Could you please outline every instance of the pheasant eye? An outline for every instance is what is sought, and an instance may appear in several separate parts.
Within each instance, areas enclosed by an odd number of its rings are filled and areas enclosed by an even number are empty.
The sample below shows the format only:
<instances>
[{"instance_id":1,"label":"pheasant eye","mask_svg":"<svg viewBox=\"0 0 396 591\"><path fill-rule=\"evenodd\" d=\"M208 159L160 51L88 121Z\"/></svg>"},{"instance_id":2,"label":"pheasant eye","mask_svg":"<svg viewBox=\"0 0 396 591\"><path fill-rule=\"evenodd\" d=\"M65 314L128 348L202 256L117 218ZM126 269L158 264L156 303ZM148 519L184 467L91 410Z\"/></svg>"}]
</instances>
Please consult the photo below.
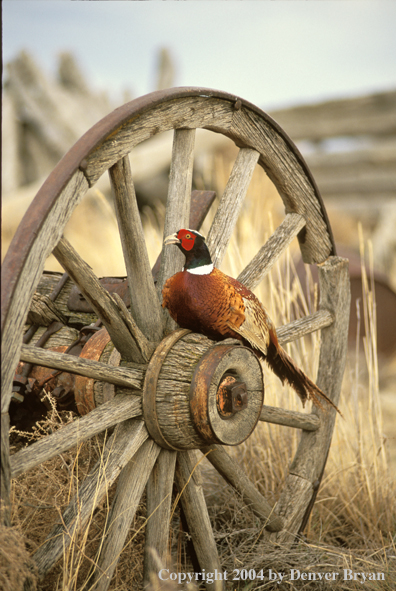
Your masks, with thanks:
<instances>
[{"instance_id":1,"label":"pheasant eye","mask_svg":"<svg viewBox=\"0 0 396 591\"><path fill-rule=\"evenodd\" d=\"M187 239L191 239L191 233L190 235L189 233L185 235L186 240Z\"/></svg>"}]
</instances>

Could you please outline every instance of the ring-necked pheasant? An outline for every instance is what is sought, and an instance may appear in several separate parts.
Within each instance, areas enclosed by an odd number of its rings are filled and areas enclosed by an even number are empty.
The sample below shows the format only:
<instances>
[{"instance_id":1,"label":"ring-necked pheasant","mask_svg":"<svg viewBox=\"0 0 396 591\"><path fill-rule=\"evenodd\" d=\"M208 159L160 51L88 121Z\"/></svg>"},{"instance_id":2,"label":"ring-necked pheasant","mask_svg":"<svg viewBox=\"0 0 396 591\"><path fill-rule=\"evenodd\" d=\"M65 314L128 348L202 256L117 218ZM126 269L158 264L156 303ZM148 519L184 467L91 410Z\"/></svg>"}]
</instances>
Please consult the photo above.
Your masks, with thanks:
<instances>
[{"instance_id":1,"label":"ring-necked pheasant","mask_svg":"<svg viewBox=\"0 0 396 591\"><path fill-rule=\"evenodd\" d=\"M333 403L295 363L278 342L275 328L266 310L254 294L242 284L214 267L205 239L199 232L188 229L182 229L165 239L164 245L176 244L186 257L185 268L168 279L163 288L163 307L167 308L171 316L180 326L205 335L214 340L222 340L226 338L240 339L244 344L251 347L259 357L263 358L282 382L287 382L297 392L304 406L307 399L320 407L323 400L340 412Z\"/></svg>"}]
</instances>

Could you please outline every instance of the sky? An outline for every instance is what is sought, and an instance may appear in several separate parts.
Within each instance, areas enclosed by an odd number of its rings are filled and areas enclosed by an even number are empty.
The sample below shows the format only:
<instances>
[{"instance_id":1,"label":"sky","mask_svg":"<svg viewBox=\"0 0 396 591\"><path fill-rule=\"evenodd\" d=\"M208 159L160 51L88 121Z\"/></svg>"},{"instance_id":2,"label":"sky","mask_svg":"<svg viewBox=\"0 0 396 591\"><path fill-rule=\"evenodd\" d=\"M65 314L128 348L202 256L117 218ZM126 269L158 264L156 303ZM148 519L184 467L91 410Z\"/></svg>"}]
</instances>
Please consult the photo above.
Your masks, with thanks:
<instances>
[{"instance_id":1,"label":"sky","mask_svg":"<svg viewBox=\"0 0 396 591\"><path fill-rule=\"evenodd\" d=\"M266 109L357 95L396 88L396 3L392 0L359 0L201 1L81 1L3 0L2 5L3 47L3 63L7 62L23 49L27 49L46 72L55 72L58 53L66 50L73 52L90 85L99 90L106 90L111 97L120 97L127 88L136 97L154 90L157 55L160 49L165 46L173 57L176 67L176 86L200 86L222 90L235 94Z\"/></svg>"}]
</instances>

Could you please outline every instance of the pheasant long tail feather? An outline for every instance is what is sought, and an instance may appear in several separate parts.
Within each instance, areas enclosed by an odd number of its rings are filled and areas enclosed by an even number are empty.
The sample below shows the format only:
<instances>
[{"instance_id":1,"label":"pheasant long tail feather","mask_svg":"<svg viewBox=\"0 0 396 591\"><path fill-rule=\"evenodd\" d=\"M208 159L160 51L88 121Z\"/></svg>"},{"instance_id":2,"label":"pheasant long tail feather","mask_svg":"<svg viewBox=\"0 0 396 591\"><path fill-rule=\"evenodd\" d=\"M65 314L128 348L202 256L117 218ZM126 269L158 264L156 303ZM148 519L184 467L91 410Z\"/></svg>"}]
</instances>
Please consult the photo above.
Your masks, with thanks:
<instances>
[{"instance_id":1,"label":"pheasant long tail feather","mask_svg":"<svg viewBox=\"0 0 396 591\"><path fill-rule=\"evenodd\" d=\"M281 346L276 347L272 342L264 359L283 384L286 381L296 392L300 398L304 407L306 400L311 400L318 407L323 409L322 401L324 401L334 408L342 416L338 408L310 378L298 367L294 361Z\"/></svg>"}]
</instances>

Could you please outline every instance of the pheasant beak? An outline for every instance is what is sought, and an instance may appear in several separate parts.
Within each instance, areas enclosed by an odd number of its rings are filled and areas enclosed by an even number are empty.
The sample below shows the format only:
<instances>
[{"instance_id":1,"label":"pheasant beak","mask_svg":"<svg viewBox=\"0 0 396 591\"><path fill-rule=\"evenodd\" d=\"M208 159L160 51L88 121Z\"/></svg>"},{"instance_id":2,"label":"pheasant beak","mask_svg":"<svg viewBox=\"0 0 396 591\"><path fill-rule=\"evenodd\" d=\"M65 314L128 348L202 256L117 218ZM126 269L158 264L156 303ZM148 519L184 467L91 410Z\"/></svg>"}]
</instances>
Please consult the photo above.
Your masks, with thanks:
<instances>
[{"instance_id":1,"label":"pheasant beak","mask_svg":"<svg viewBox=\"0 0 396 591\"><path fill-rule=\"evenodd\" d=\"M177 233L173 233L175 234L170 235L164 239L164 245L176 244L180 244L181 242L181 240L177 237Z\"/></svg>"}]
</instances>

